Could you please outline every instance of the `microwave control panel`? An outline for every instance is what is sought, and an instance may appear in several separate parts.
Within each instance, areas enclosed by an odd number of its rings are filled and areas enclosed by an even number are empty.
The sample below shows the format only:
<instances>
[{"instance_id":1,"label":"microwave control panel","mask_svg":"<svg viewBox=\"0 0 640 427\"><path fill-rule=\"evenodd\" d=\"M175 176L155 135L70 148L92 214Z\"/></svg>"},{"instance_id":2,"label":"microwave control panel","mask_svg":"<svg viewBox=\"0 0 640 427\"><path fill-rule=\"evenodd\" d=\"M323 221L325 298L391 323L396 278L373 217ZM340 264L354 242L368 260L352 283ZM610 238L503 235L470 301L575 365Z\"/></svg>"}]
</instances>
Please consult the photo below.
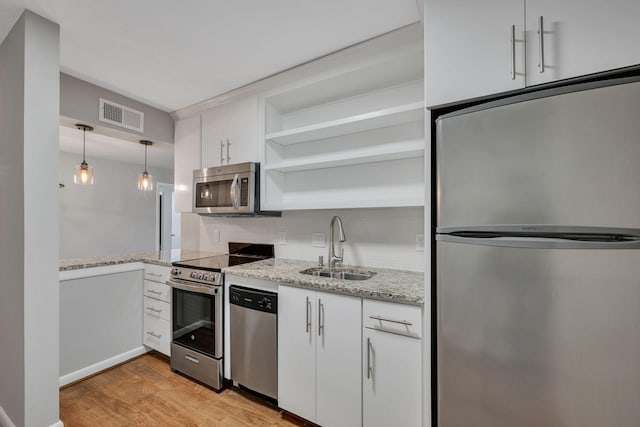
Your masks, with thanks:
<instances>
[{"instance_id":1,"label":"microwave control panel","mask_svg":"<svg viewBox=\"0 0 640 427\"><path fill-rule=\"evenodd\" d=\"M249 178L240 178L240 206L248 206L249 204L249 198L248 200L249 194Z\"/></svg>"}]
</instances>

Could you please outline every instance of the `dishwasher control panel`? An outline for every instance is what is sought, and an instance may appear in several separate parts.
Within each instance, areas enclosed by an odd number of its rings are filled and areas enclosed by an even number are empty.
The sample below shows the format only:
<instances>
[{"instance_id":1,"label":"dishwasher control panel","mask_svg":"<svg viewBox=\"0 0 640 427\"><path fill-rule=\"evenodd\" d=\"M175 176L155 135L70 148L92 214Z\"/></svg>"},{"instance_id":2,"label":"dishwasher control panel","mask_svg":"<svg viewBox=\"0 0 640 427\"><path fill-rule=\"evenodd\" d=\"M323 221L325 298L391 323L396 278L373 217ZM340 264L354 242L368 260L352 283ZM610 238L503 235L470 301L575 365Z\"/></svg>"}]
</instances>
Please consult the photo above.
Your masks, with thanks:
<instances>
[{"instance_id":1,"label":"dishwasher control panel","mask_svg":"<svg viewBox=\"0 0 640 427\"><path fill-rule=\"evenodd\" d=\"M229 302L232 304L260 311L277 314L277 293L233 285L229 287Z\"/></svg>"}]
</instances>

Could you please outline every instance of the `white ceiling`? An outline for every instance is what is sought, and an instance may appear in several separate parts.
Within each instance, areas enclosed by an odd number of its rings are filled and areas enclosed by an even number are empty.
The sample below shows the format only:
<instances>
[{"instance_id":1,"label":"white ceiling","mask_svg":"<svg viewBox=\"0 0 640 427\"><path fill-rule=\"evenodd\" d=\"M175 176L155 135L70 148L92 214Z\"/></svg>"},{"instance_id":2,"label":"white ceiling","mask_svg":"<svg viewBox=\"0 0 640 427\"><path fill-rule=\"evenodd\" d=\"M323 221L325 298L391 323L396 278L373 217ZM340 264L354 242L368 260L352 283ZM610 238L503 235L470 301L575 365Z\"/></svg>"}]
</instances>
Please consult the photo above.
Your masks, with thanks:
<instances>
[{"instance_id":1,"label":"white ceiling","mask_svg":"<svg viewBox=\"0 0 640 427\"><path fill-rule=\"evenodd\" d=\"M88 163L91 164L91 158L100 158L113 160L140 165L144 165L144 146L139 143L128 141L99 134L92 132L86 132L86 158ZM64 126L60 126L60 137L59 142L61 151L78 154L78 163L82 160L83 139L83 134L81 130ZM161 167L173 169L173 146L168 144L155 144L148 147L147 158L147 165L152 166Z\"/></svg>"},{"instance_id":2,"label":"white ceiling","mask_svg":"<svg viewBox=\"0 0 640 427\"><path fill-rule=\"evenodd\" d=\"M2 40L25 7L61 25L61 70L69 74L167 111L173 111L215 96L272 74L419 20L417 0L134 0L0 0L0 40Z\"/></svg>"}]
</instances>

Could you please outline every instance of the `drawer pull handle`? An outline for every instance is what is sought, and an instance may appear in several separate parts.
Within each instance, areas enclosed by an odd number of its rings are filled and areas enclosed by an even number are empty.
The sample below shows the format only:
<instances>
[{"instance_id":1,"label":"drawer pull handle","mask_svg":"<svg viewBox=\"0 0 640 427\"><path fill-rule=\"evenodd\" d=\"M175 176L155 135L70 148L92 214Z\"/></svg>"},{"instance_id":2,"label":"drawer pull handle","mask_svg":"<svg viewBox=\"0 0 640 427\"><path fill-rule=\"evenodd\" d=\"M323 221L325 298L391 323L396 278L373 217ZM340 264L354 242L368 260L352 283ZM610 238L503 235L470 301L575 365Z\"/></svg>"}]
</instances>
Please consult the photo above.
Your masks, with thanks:
<instances>
[{"instance_id":1,"label":"drawer pull handle","mask_svg":"<svg viewBox=\"0 0 640 427\"><path fill-rule=\"evenodd\" d=\"M162 277L162 274L148 272L147 275L155 277Z\"/></svg>"},{"instance_id":2,"label":"drawer pull handle","mask_svg":"<svg viewBox=\"0 0 640 427\"><path fill-rule=\"evenodd\" d=\"M369 316L369 318L375 320L388 322L400 324L407 326L412 326L412 323L405 320L399 321L401 320L396 320L380 317L382 316Z\"/></svg>"},{"instance_id":3,"label":"drawer pull handle","mask_svg":"<svg viewBox=\"0 0 640 427\"><path fill-rule=\"evenodd\" d=\"M155 309L157 308L147 306L146 309L157 313L161 313L162 311L162 309Z\"/></svg>"},{"instance_id":4,"label":"drawer pull handle","mask_svg":"<svg viewBox=\"0 0 640 427\"><path fill-rule=\"evenodd\" d=\"M188 354L185 354L185 359L186 359L194 363L199 363L199 359L196 357L192 356Z\"/></svg>"},{"instance_id":5,"label":"drawer pull handle","mask_svg":"<svg viewBox=\"0 0 640 427\"><path fill-rule=\"evenodd\" d=\"M162 292L151 289L148 289L148 292L159 295L163 294L162 293Z\"/></svg>"},{"instance_id":6,"label":"drawer pull handle","mask_svg":"<svg viewBox=\"0 0 640 427\"><path fill-rule=\"evenodd\" d=\"M146 331L146 334L150 335L158 339L161 339L162 335L160 334L156 334L150 331Z\"/></svg>"}]
</instances>

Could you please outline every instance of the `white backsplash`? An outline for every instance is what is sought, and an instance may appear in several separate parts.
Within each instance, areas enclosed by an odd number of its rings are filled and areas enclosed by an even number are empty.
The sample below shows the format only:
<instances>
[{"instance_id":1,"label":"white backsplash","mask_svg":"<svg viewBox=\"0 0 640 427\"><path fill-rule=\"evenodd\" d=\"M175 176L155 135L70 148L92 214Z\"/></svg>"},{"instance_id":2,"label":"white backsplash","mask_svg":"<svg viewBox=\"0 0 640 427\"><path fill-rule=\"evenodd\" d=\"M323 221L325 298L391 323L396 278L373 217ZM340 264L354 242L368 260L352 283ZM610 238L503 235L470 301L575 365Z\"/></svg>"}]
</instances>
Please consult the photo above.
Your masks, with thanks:
<instances>
[{"instance_id":1,"label":"white backsplash","mask_svg":"<svg viewBox=\"0 0 640 427\"><path fill-rule=\"evenodd\" d=\"M195 247L199 244L199 250L226 252L228 241L264 243L274 243L277 257L316 261L321 254L327 263L329 240L329 226L331 218L335 215L341 216L347 238L344 244L344 256L346 264L419 271L425 271L425 252L416 250L416 234L424 234L424 209L420 207L414 208L394 208L294 211L283 212L282 218L228 218L201 216L194 214L182 214L182 248ZM312 233L324 233L325 241L324 247L312 247ZM286 244L279 244L279 237L283 231L286 235ZM193 235L199 228L199 236Z\"/></svg>"}]
</instances>

